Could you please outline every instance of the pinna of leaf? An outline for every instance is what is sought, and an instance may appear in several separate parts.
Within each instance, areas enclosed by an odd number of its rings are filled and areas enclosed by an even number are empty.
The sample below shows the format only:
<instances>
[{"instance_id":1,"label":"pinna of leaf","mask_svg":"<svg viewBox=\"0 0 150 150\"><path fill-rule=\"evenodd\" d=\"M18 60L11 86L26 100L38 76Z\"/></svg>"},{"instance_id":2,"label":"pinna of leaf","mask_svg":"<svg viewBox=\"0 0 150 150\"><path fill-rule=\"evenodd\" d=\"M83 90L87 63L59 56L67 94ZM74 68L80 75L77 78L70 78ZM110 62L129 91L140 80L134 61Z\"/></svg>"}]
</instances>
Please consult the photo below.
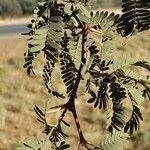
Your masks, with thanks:
<instances>
[{"instance_id":1,"label":"pinna of leaf","mask_svg":"<svg viewBox=\"0 0 150 150\"><path fill-rule=\"evenodd\" d=\"M79 137L79 142L78 149L82 146L88 149L99 149L106 150L123 149L124 141L128 138L127 134L131 134L138 129L140 122L143 118L140 108L140 104L135 97L136 93L140 92L142 97L150 99L150 83L149 78L140 79L133 76L126 71L132 67L140 67L149 71L150 65L150 60L133 60L132 57L128 57L126 54L117 60L111 55L116 51L111 47L114 39L114 35L119 34L123 37L130 36L137 31L141 32L149 29L148 9L147 5L150 4L138 0L138 2L131 0L126 1L122 0L123 15L110 14L106 11L96 11L95 13L86 7L88 1L80 2L79 0L75 1L67 0L48 0L50 1L39 2L34 11L34 18L31 23L30 27L31 27L29 43L27 52L25 54L25 63L24 67L27 69L27 73L30 74L33 72L33 61L39 53L44 53L44 59L46 62L43 69L43 80L49 94L65 100L65 103L54 107L41 109L37 105L34 109L38 117L38 119L45 127L43 132L46 134L46 140L42 141L42 147L47 142L51 142L51 149L66 149L70 146L63 141L68 136L63 132L62 123L67 127L71 126L64 119L67 112L71 112L74 119ZM90 96L88 103L94 103L94 108L109 110L108 121L106 129L106 135L104 135L101 145L97 146L89 143L84 136L81 128L75 103L76 99L78 99L78 90L81 84L81 81L86 83L86 89L84 93ZM52 81L55 77L53 73L59 65L60 69L61 77L66 88L66 94L62 94L57 91ZM55 125L50 125L47 121L48 114L53 113L58 111L62 112ZM127 116L128 120L126 122L125 117L126 108L123 101L131 100L132 110L132 114ZM98 35L98 40L92 35Z\"/></svg>"}]
</instances>

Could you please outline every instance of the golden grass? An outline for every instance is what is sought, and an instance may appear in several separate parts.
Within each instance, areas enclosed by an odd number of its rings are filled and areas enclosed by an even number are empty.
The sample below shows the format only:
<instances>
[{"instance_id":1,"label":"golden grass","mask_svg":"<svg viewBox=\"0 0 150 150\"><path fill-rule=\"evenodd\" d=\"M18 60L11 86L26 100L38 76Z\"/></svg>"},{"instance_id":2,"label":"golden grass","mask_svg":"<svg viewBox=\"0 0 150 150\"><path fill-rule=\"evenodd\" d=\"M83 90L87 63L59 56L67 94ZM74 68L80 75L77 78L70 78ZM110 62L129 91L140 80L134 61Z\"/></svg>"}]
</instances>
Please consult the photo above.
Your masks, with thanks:
<instances>
[{"instance_id":1,"label":"golden grass","mask_svg":"<svg viewBox=\"0 0 150 150\"><path fill-rule=\"evenodd\" d=\"M36 76L32 77L27 76L23 67L24 60L23 59L23 54L27 46L27 37L19 36L12 36L10 37L0 37L0 49L1 53L0 66L0 117L1 115L0 124L0 150L10 150L14 149L17 144L23 142L27 139L32 136L37 136L41 135L41 124L36 121L36 117L33 109L35 104L40 106L44 106L45 101L49 100L49 105L54 105L57 103L63 103L55 99L53 100L47 93L45 89L40 76L41 70L36 69ZM99 144L101 137L102 139L103 132L102 132L105 127L105 113L96 109L97 110L93 110L92 105L87 104L83 109L82 104L88 100L85 96L81 95L77 101L77 107L81 121L81 125L86 138L92 143ZM148 57L150 53L150 46L149 35L146 33L142 34L127 40L127 43L121 40L118 41L117 44L120 51L129 50L133 55L137 57L142 55ZM149 117L150 113L149 104L145 103L146 108L144 112L145 119L141 126L139 134L140 135L133 137L140 140L137 141L133 139L133 143L129 143L126 150L131 150L135 149L140 150L146 150L149 148L150 134L150 121ZM71 126L69 130L65 128L66 132L72 137L68 140L72 144L75 150L78 142L78 136L75 129L71 114L67 114L67 119ZM51 117L54 121L60 114L56 114ZM61 85L57 84L57 88L59 89ZM123 43L125 47L122 46L122 42Z\"/></svg>"},{"instance_id":2,"label":"golden grass","mask_svg":"<svg viewBox=\"0 0 150 150\"><path fill-rule=\"evenodd\" d=\"M36 130L34 129L38 128L37 123L36 123L34 118L34 114L32 110L35 103L39 101L45 97L42 90L42 86L40 82L35 78L34 77L31 81L31 78L27 77L23 68L23 55L26 45L26 38L20 37L11 37L7 38L5 37L0 39L1 50L0 71L0 84L1 82L0 91L1 99L0 104L2 109L0 113L2 113L2 120L0 128L0 149L11 149L12 145L19 142L20 141L24 142L22 141L29 135L33 135L37 134L38 129Z\"/></svg>"}]
</instances>

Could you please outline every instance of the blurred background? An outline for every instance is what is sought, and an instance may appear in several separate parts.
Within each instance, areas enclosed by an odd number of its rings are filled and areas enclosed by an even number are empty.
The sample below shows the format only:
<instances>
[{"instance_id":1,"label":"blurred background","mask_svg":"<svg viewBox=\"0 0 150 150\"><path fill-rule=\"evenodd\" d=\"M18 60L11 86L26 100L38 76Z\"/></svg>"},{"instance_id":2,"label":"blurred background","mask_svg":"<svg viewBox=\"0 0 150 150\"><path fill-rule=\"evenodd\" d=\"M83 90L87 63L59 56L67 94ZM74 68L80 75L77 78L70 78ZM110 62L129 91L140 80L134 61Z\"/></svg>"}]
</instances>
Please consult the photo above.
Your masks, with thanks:
<instances>
[{"instance_id":1,"label":"blurred background","mask_svg":"<svg viewBox=\"0 0 150 150\"><path fill-rule=\"evenodd\" d=\"M0 0L0 11L1 17L7 17L5 16L9 17L22 16L31 14L32 11L35 6L36 6L37 0ZM91 1L92 7L97 8L100 6L103 7L110 7L114 6L116 7L121 5L121 0L93 0Z\"/></svg>"},{"instance_id":2,"label":"blurred background","mask_svg":"<svg viewBox=\"0 0 150 150\"><path fill-rule=\"evenodd\" d=\"M32 9L36 6L37 0L0 0L0 69L0 136L0 150L14 150L19 143L24 142L30 137L42 135L41 134L42 125L36 120L36 116L33 110L35 104L40 106L44 106L46 100L50 100L50 104L54 105L59 102L51 98L47 93L43 84L41 76L41 70L38 69L41 64L40 59L35 63L35 69L36 75L32 77L28 77L23 67L24 61L24 53L27 48L27 41L28 37L20 34L28 31L26 26L30 21L32 17ZM81 123L85 137L95 144L99 144L99 142L102 137L103 133L106 123L106 113L98 110L93 110L92 106L87 104L86 108L83 109L80 104L78 104L79 118L81 119ZM116 42L118 53L122 53L125 51L127 51L133 55L133 57L146 57L150 56L150 35L149 31L136 35L128 39L122 39L119 36ZM126 150L150 150L150 103L146 102L142 105L146 108L143 110L144 116L144 121L141 125L139 131L132 137L130 142L126 144ZM111 11L115 11L120 10L121 6L121 0L92 0L92 9L103 9ZM74 145L75 149L78 141L78 137L75 131L73 133L74 125L72 125L68 133L71 138L69 142ZM87 99L81 95L80 97L81 101L85 103ZM57 81L57 88L61 87L60 86L59 78ZM72 123L71 117L69 115L68 118L69 122ZM52 118L56 119L57 115L53 115ZM78 92L82 92L82 90Z\"/></svg>"}]
</instances>

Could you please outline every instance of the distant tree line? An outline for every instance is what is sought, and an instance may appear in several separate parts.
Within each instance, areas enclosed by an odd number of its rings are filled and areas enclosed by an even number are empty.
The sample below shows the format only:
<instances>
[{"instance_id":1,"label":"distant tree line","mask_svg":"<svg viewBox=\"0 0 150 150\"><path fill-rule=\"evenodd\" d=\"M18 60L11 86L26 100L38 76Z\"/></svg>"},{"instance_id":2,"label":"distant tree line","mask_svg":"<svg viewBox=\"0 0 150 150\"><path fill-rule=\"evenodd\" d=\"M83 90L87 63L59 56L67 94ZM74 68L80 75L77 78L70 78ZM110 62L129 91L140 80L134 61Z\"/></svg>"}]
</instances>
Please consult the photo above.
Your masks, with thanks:
<instances>
[{"instance_id":1,"label":"distant tree line","mask_svg":"<svg viewBox=\"0 0 150 150\"><path fill-rule=\"evenodd\" d=\"M31 14L34 7L35 7L38 0L0 0L0 17L4 17L9 16L9 17L18 16L27 15ZM103 7L107 7L116 6L120 4L121 2L121 0L91 0L91 4L93 8Z\"/></svg>"},{"instance_id":2,"label":"distant tree line","mask_svg":"<svg viewBox=\"0 0 150 150\"><path fill-rule=\"evenodd\" d=\"M31 14L34 7L36 6L37 0L0 0L0 15L1 17L10 16L10 17L15 16L19 16Z\"/></svg>"}]
</instances>

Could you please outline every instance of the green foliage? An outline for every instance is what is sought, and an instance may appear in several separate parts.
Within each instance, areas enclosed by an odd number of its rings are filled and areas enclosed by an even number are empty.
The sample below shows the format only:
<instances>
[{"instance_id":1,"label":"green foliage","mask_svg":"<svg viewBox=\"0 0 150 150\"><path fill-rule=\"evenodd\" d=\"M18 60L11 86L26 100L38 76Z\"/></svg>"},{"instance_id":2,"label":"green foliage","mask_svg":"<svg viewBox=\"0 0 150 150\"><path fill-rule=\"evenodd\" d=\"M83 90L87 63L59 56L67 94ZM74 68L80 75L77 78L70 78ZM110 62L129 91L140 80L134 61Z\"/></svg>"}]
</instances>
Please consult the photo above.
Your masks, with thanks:
<instances>
[{"instance_id":1,"label":"green foliage","mask_svg":"<svg viewBox=\"0 0 150 150\"><path fill-rule=\"evenodd\" d=\"M139 0L136 2L133 0L122 0L122 10L123 14L119 21L118 27L121 31L122 35L125 36L132 34L133 34L134 29L135 29L140 32L146 30L148 30L150 27L149 10L149 5L150 5L148 1L144 0Z\"/></svg>"},{"instance_id":2,"label":"green foliage","mask_svg":"<svg viewBox=\"0 0 150 150\"><path fill-rule=\"evenodd\" d=\"M132 115L130 119L127 123L124 129L124 130L126 133L129 129L129 133L132 135L134 131L136 131L138 128L140 121L140 119L143 120L143 117L141 113L139 108L137 106L133 105L133 111Z\"/></svg>"},{"instance_id":3,"label":"green foliage","mask_svg":"<svg viewBox=\"0 0 150 150\"><path fill-rule=\"evenodd\" d=\"M16 150L30 150L34 149L35 150L39 150L40 146L40 141L39 140L35 138L32 138L25 143L19 146Z\"/></svg>"},{"instance_id":4,"label":"green foliage","mask_svg":"<svg viewBox=\"0 0 150 150\"><path fill-rule=\"evenodd\" d=\"M77 147L83 146L87 149L100 149L107 150L116 149L120 150L123 149L124 141L138 129L140 122L143 118L140 108L140 104L146 99L150 99L150 87L149 76L143 77L139 74L130 73L140 67L144 70L150 71L150 60L135 60L127 54L117 58L113 55L116 50L112 45L117 34L121 33L122 37L131 35L137 28L139 32L150 29L148 25L144 23L143 18L140 18L142 22L140 25L136 20L141 14L146 16L147 7L145 7L141 1L135 2L131 1L134 5L138 4L141 9L139 16L136 13L136 9L131 10L133 25L132 32L129 27L130 19L125 24L124 17L129 17L127 11L130 7L130 3L125 4L124 0L123 1L123 10L126 9L122 16L111 13L109 15L107 11L98 12L100 11L94 12L86 7L87 3L85 0L83 4L81 1L59 0L50 0L43 2L39 2L37 7L34 10L34 17L29 26L31 30L28 34L31 36L29 40L28 49L25 54L25 67L30 76L33 72L33 60L41 53L44 55L43 60L44 60L43 75L44 82L47 89L50 94L58 98L65 98L63 104L49 108L40 109L38 106L35 106L35 111L38 117L38 121L44 125L44 132L46 136L41 147L45 146L49 143L49 148L54 149L66 149L70 146L63 141L68 137L63 130L64 124L66 128L70 126L64 119L65 115L69 111L72 113L79 136L79 146ZM79 98L78 89L84 81L86 88L84 94L89 95L89 99L86 100L90 103L94 103L94 108L104 109L109 111L107 119L106 135L101 145L98 146L88 143L83 134L78 116L75 101ZM52 80L56 78L53 72L57 68L59 67L61 78L66 87L66 93L61 94L56 90ZM60 112L61 114L56 123L57 124L52 125L47 121L48 113ZM124 104L127 100L130 104L131 108L131 114L127 111L128 107Z\"/></svg>"},{"instance_id":5,"label":"green foliage","mask_svg":"<svg viewBox=\"0 0 150 150\"><path fill-rule=\"evenodd\" d=\"M36 139L38 138L31 138L31 139L27 141L27 142L23 144L16 148L18 149L15 150L36 150L45 149L43 150L49 149L50 144L49 146L46 142L47 141L42 140L44 141L40 140ZM64 142L66 141L62 141L59 145L51 145L51 149L60 150L65 150L69 148L70 146L69 145Z\"/></svg>"},{"instance_id":6,"label":"green foliage","mask_svg":"<svg viewBox=\"0 0 150 150\"><path fill-rule=\"evenodd\" d=\"M114 130L113 132L113 136L111 133L107 133L104 138L102 142L102 148L105 150L123 150L123 146L125 142L126 144L127 140L128 136L129 138L128 134L124 134L122 131Z\"/></svg>"}]
</instances>

